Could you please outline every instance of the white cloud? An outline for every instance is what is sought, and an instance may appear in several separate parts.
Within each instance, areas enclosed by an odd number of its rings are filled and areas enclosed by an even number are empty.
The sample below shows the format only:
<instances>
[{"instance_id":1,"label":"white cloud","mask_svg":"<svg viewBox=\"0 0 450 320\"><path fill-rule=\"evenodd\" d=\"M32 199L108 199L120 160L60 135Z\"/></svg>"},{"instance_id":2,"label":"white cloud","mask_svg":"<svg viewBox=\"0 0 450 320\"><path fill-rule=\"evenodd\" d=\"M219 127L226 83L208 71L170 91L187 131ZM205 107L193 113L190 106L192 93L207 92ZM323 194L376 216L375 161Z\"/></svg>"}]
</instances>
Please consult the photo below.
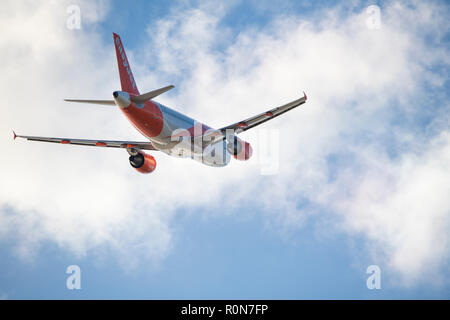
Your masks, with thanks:
<instances>
[{"instance_id":1,"label":"white cloud","mask_svg":"<svg viewBox=\"0 0 450 320\"><path fill-rule=\"evenodd\" d=\"M26 256L45 239L80 255L103 246L113 249L122 261L136 263L141 255L156 261L168 253L175 237L170 227L174 210L185 208L210 208L213 214L222 214L218 207L233 208L254 206L264 212L267 220L295 230L309 215L331 210L342 222L342 230L363 235L369 246L386 258L386 264L400 274L406 282L442 267L448 258L448 234L449 200L444 197L448 187L448 135L445 131L431 142L411 120L419 114L425 84L434 88L445 83L445 75L432 70L438 64L449 66L447 49L436 41L431 52L425 36L443 37L438 25L446 19L445 9L416 3L409 5L392 4L383 7L381 30L366 29L365 12L343 16L340 10L322 11L313 18L281 15L262 29L242 30L234 39L232 30L219 24L228 8L178 8L148 27L149 43L140 52L128 50L138 85L142 92L164 85L173 78L179 79L177 91L161 97L161 101L210 125L219 127L298 97L304 89L310 98L305 106L267 124L265 128L280 128L280 173L275 176L260 176L257 166L234 162L224 169L207 168L192 161L157 155L158 169L149 176L141 176L130 169L124 151L12 142L7 136L11 125L32 134L128 139L140 138L117 111L88 106L63 105L60 100L66 96L106 98L118 85L112 43L103 43L95 32L65 30L64 5L42 3L39 10L10 3L6 10L17 14L1 16L0 25L7 33L0 41L0 59L7 62L0 84L4 89L1 148L10 154L1 160L0 202L9 209L0 211L0 235L17 235L19 252ZM333 155L346 157L346 162L331 169L328 158ZM418 197L424 184L442 191L434 193L426 189L426 197ZM389 155L389 147L399 151L399 159ZM299 197L309 204L298 210ZM399 116L410 120L403 125L397 124ZM102 6L88 12L103 12ZM441 123L438 132L446 129Z\"/></svg>"},{"instance_id":2,"label":"white cloud","mask_svg":"<svg viewBox=\"0 0 450 320\"><path fill-rule=\"evenodd\" d=\"M9 61L4 68L0 82L5 93L2 105L1 134L0 142L5 151L1 160L0 198L1 202L0 233L4 236L12 235L17 237L17 253L24 258L32 257L43 241L52 241L78 255L84 255L88 250L103 246L114 249L128 265L130 259L124 259L122 252L138 255L144 251L151 258L157 259L166 254L169 247L171 235L168 229L167 220L170 216L160 211L149 211L151 199L143 194L142 187L145 180L128 168L127 154L116 150L100 150L68 147L63 149L54 146L12 141L11 129L15 128L22 134L120 139L133 138L134 132L115 109L65 104L62 99L68 97L87 97L107 98L118 85L115 60L112 42L105 45L101 42L98 34L84 31L92 23L98 22L107 8L87 2L80 3L82 23L82 30L68 30L65 24L67 3L57 2L44 2L37 6L12 1L4 5L8 15L3 16L0 23L4 33L0 42L2 61Z\"/></svg>"},{"instance_id":3,"label":"white cloud","mask_svg":"<svg viewBox=\"0 0 450 320\"><path fill-rule=\"evenodd\" d=\"M369 240L368 244L374 258L385 263L391 271L400 272L402 277L399 281L411 285L426 276L426 280L438 283L444 280L438 272L448 263L449 243L448 229L450 225L450 202L448 198L450 191L450 132L446 131L434 139L419 152L406 152L397 160L390 159L380 150L369 148L358 149L360 160L365 166L361 173L348 170L341 173L335 184L330 185L329 195L322 200L324 205L333 208L342 215L342 228L352 233L361 233Z\"/></svg>"}]
</instances>

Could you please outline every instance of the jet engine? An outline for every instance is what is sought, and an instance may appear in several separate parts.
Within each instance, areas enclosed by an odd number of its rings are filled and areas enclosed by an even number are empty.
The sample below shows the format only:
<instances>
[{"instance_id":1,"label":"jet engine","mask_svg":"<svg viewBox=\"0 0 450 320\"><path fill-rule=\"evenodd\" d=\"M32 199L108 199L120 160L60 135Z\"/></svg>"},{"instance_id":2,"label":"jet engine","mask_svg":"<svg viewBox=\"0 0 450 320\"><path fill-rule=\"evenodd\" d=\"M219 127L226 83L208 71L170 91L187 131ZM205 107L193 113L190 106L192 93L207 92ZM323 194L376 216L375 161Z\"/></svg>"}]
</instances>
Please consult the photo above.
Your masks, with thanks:
<instances>
[{"instance_id":1,"label":"jet engine","mask_svg":"<svg viewBox=\"0 0 450 320\"><path fill-rule=\"evenodd\" d=\"M130 155L129 159L131 166L137 170L138 172L146 174L150 173L154 171L156 167L156 161L154 157L143 152L139 151L134 155Z\"/></svg>"},{"instance_id":2,"label":"jet engine","mask_svg":"<svg viewBox=\"0 0 450 320\"><path fill-rule=\"evenodd\" d=\"M252 155L252 148L250 144L249 143L242 140L235 136L227 144L227 150L235 159L240 160L249 160Z\"/></svg>"}]
</instances>

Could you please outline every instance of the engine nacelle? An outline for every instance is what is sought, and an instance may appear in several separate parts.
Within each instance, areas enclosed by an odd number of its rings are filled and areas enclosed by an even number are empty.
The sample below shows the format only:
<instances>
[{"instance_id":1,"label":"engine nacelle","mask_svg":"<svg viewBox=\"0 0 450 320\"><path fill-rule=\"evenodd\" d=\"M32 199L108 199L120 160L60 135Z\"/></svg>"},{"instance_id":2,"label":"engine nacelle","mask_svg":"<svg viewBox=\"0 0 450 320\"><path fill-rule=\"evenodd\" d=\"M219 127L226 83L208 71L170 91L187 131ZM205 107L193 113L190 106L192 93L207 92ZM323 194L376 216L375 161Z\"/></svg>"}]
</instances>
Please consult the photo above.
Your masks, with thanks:
<instances>
[{"instance_id":1,"label":"engine nacelle","mask_svg":"<svg viewBox=\"0 0 450 320\"><path fill-rule=\"evenodd\" d=\"M227 150L235 159L240 160L249 160L252 155L252 149L251 145L247 142L244 141L235 136L234 136L233 140L227 143Z\"/></svg>"},{"instance_id":2,"label":"engine nacelle","mask_svg":"<svg viewBox=\"0 0 450 320\"><path fill-rule=\"evenodd\" d=\"M156 167L156 161L154 157L143 152L139 152L135 155L131 155L129 158L130 163L132 167L136 169L138 172L146 174L150 173L154 171Z\"/></svg>"}]
</instances>

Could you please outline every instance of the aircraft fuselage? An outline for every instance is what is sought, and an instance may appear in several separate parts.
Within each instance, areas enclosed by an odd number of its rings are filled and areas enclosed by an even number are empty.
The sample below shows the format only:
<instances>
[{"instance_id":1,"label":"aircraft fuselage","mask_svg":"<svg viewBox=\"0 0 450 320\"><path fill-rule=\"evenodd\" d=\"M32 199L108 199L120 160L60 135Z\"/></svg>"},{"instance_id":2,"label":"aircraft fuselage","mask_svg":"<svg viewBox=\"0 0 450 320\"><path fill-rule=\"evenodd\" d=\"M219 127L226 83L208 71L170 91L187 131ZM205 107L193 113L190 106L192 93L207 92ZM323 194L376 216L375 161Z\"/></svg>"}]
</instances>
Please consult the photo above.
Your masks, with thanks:
<instances>
[{"instance_id":1,"label":"aircraft fuselage","mask_svg":"<svg viewBox=\"0 0 450 320\"><path fill-rule=\"evenodd\" d=\"M210 166L224 166L228 164L230 160L230 156L226 149L226 140L212 144L205 143L204 138L208 131L214 131L214 129L170 108L152 100L147 101L142 104L135 104L129 100L129 94L125 92L119 92L118 96L114 98L117 105L130 122L140 133L151 141L155 148L169 155L177 157L185 158L189 157Z\"/></svg>"}]
</instances>

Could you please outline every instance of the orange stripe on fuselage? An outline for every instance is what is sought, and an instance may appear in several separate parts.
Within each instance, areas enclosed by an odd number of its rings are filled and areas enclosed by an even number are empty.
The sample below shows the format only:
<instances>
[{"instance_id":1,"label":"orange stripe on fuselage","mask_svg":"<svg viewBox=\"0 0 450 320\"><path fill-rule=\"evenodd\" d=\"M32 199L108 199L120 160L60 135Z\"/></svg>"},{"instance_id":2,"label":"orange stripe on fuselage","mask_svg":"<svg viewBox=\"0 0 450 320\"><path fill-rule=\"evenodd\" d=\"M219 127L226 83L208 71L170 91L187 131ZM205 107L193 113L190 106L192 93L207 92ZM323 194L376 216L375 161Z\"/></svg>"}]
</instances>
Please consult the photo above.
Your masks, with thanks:
<instances>
[{"instance_id":1,"label":"orange stripe on fuselage","mask_svg":"<svg viewBox=\"0 0 450 320\"><path fill-rule=\"evenodd\" d=\"M145 102L143 108L139 108L133 103L125 109L121 109L124 114L138 131L145 136L149 138L158 136L162 131L164 122L163 115L159 107L155 103L150 100Z\"/></svg>"}]
</instances>

